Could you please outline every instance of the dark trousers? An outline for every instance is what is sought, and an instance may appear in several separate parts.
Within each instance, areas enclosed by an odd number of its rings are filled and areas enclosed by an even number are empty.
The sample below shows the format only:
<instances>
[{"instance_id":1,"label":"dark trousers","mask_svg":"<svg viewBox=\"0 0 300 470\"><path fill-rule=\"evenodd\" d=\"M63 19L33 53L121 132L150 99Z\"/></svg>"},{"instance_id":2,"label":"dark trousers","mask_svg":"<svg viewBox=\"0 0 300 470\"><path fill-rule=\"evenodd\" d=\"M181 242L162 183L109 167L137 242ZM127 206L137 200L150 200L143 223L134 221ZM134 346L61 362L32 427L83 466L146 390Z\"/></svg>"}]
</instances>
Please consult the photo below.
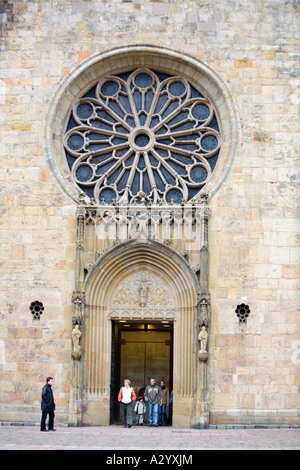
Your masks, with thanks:
<instances>
[{"instance_id":1,"label":"dark trousers","mask_svg":"<svg viewBox=\"0 0 300 470\"><path fill-rule=\"evenodd\" d=\"M132 425L132 402L127 404L125 404L121 402L121 410L123 422L124 427L125 426Z\"/></svg>"},{"instance_id":2,"label":"dark trousers","mask_svg":"<svg viewBox=\"0 0 300 470\"><path fill-rule=\"evenodd\" d=\"M41 427L41 431L45 430L45 425L47 416L49 413L49 419L48 428L49 430L53 430L54 424L54 419L55 415L54 411L50 411L44 410L42 412Z\"/></svg>"}]
</instances>

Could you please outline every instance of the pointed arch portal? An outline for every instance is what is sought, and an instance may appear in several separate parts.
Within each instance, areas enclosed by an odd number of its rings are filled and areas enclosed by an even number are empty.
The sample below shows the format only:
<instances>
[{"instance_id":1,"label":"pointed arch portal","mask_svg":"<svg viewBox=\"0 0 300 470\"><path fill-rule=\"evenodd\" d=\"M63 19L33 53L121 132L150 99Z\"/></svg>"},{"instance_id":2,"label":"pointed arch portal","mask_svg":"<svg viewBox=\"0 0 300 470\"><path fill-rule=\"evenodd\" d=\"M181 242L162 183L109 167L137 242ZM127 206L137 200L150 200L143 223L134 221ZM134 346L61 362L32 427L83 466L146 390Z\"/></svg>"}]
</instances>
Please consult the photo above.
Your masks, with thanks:
<instances>
[{"instance_id":1,"label":"pointed arch portal","mask_svg":"<svg viewBox=\"0 0 300 470\"><path fill-rule=\"evenodd\" d=\"M108 424L110 414L112 326L112 320L120 318L144 322L168 319L174 322L174 349L173 380L174 400L173 423L190 426L193 414L195 382L195 368L197 360L197 340L194 336L197 304L197 278L185 260L173 250L159 242L151 241L132 240L121 244L107 252L95 265L87 277L85 288L86 296L86 310L84 369L85 390L84 394L85 412L83 416L83 424ZM133 286L132 292L128 291L128 296L137 294L135 299L131 300L132 305L115 307L113 303L121 305L125 299L116 299L120 286L133 277L140 283L147 282L150 290L144 299L138 285ZM155 295L155 282L159 279L160 298Z\"/></svg>"}]
</instances>

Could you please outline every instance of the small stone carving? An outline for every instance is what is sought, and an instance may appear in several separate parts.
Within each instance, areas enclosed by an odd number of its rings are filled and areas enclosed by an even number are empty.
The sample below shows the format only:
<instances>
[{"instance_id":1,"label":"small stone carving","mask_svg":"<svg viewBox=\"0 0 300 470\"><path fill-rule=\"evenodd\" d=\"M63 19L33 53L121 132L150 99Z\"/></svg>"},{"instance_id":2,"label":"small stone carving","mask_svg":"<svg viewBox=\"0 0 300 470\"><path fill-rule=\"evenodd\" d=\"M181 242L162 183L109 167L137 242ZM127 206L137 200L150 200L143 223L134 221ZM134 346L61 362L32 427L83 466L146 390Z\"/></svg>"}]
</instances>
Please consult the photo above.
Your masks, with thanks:
<instances>
[{"instance_id":1,"label":"small stone carving","mask_svg":"<svg viewBox=\"0 0 300 470\"><path fill-rule=\"evenodd\" d=\"M73 359L80 359L81 357L81 350L80 339L82 335L81 330L80 332L79 325L77 324L75 324L73 329L72 332L72 338L73 346L72 355Z\"/></svg>"},{"instance_id":2,"label":"small stone carving","mask_svg":"<svg viewBox=\"0 0 300 470\"><path fill-rule=\"evenodd\" d=\"M147 304L148 286L148 285L147 281L142 281L141 284L139 291L140 297L139 303L141 307L145 307Z\"/></svg>"},{"instance_id":3,"label":"small stone carving","mask_svg":"<svg viewBox=\"0 0 300 470\"><path fill-rule=\"evenodd\" d=\"M112 304L112 306L116 306L124 308L131 307L140 307L145 308L146 306L150 308L165 307L173 307L173 302L169 290L168 285L164 282L162 278L146 271L140 271L129 275L120 283L115 292Z\"/></svg>"},{"instance_id":4,"label":"small stone carving","mask_svg":"<svg viewBox=\"0 0 300 470\"><path fill-rule=\"evenodd\" d=\"M199 295L199 323L202 325L207 327L209 323L209 305L210 301L209 299L209 295L210 294L205 291L201 291Z\"/></svg>"},{"instance_id":5,"label":"small stone carving","mask_svg":"<svg viewBox=\"0 0 300 470\"><path fill-rule=\"evenodd\" d=\"M207 352L206 347L207 349L208 332L207 334L206 327L204 326L202 326L200 332L198 336L198 340L200 341L200 352Z\"/></svg>"},{"instance_id":6,"label":"small stone carving","mask_svg":"<svg viewBox=\"0 0 300 470\"><path fill-rule=\"evenodd\" d=\"M208 334L206 330L206 327L203 325L198 336L198 339L200 343L200 349L198 353L198 359L203 362L207 361L208 357L208 354L206 349L207 347Z\"/></svg>"},{"instance_id":7,"label":"small stone carving","mask_svg":"<svg viewBox=\"0 0 300 470\"><path fill-rule=\"evenodd\" d=\"M85 301L85 295L83 291L81 290L77 290L73 292L72 297L72 302L73 306L72 311L73 309L72 316L72 322L74 325L78 324L82 324L82 320L84 311Z\"/></svg>"}]
</instances>

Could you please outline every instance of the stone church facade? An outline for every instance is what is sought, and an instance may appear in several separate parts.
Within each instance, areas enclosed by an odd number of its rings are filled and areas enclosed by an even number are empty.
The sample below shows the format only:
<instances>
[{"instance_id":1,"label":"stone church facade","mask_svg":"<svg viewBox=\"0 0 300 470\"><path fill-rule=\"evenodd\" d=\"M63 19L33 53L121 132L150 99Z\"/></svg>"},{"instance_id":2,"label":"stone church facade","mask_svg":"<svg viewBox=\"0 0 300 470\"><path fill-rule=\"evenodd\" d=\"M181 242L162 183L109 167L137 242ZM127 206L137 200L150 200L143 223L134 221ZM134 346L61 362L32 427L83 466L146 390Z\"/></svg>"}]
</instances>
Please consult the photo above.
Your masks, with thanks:
<instances>
[{"instance_id":1,"label":"stone church facade","mask_svg":"<svg viewBox=\"0 0 300 470\"><path fill-rule=\"evenodd\" d=\"M47 376L53 376L57 423L71 426L112 424L119 419L116 397L124 378L130 378L134 387L141 390L154 374L158 383L163 378L173 392L172 422L174 426L204 428L214 425L299 425L300 356L299 317L299 122L297 103L297 43L299 8L296 1L152 1L118 0L111 1L7 0L1 6L0 96L1 108L1 155L0 406L0 422L38 423L40 419L40 395Z\"/></svg>"}]
</instances>

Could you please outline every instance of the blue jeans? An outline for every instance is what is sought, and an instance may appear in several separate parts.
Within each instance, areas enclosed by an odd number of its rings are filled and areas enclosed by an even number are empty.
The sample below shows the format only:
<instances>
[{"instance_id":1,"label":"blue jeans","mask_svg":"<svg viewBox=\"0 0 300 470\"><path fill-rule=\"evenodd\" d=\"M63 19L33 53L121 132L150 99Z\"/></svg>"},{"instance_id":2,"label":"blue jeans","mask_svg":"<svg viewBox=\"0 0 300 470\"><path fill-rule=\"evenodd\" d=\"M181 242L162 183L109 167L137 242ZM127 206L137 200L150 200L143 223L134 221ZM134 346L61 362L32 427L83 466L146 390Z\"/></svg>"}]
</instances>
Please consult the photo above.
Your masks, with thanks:
<instances>
[{"instance_id":1,"label":"blue jeans","mask_svg":"<svg viewBox=\"0 0 300 470\"><path fill-rule=\"evenodd\" d=\"M148 403L148 411L149 425L158 425L158 410L159 404L157 403L153 404L149 402Z\"/></svg>"},{"instance_id":2,"label":"blue jeans","mask_svg":"<svg viewBox=\"0 0 300 470\"><path fill-rule=\"evenodd\" d=\"M164 404L159 407L159 425L162 425L164 421L165 425L167 422L166 408L166 404Z\"/></svg>"}]
</instances>

